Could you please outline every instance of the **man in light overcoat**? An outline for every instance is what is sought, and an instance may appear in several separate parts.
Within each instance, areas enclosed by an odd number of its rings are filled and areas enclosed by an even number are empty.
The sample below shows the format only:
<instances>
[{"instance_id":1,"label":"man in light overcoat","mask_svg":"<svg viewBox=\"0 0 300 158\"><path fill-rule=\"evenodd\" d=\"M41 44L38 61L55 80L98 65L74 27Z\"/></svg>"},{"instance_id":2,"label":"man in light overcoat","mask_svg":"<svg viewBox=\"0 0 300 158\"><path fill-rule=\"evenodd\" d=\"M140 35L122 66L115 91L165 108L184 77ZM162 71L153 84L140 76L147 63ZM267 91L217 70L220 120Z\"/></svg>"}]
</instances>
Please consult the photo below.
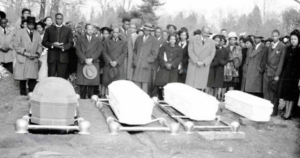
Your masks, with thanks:
<instances>
[{"instance_id":1,"label":"man in light overcoat","mask_svg":"<svg viewBox=\"0 0 300 158\"><path fill-rule=\"evenodd\" d=\"M206 88L207 86L210 65L215 55L216 50L215 48L215 44L213 40L209 38L209 34L210 30L208 27L203 27L202 30L202 34L199 36L195 36L191 38L189 44L188 49L188 53L190 58L188 68L186 80L186 84L195 88L198 89L202 90Z\"/></svg>"}]
</instances>

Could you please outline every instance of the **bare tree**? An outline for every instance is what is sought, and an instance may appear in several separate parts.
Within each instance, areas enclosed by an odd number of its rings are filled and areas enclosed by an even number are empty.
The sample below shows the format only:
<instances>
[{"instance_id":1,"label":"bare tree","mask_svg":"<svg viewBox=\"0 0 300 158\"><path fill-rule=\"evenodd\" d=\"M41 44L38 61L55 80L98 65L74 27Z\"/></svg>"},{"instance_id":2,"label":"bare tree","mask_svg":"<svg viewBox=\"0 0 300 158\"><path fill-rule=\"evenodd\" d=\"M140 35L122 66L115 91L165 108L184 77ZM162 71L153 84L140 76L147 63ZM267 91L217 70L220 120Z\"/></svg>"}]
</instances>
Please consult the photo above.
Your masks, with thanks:
<instances>
[{"instance_id":1,"label":"bare tree","mask_svg":"<svg viewBox=\"0 0 300 158\"><path fill-rule=\"evenodd\" d=\"M46 7L46 0L41 0L40 7L40 11L39 18L42 19L45 17Z\"/></svg>"}]
</instances>

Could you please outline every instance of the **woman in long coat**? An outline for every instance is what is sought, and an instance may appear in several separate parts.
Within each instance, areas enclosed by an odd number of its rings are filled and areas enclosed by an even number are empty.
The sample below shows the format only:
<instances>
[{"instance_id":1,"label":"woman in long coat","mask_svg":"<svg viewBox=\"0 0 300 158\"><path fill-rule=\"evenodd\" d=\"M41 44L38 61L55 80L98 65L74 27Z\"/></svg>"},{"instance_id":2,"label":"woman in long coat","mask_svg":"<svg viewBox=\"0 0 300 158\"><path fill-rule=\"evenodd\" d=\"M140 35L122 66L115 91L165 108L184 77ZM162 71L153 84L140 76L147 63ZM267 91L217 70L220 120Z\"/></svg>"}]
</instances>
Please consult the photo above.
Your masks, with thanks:
<instances>
[{"instance_id":1,"label":"woman in long coat","mask_svg":"<svg viewBox=\"0 0 300 158\"><path fill-rule=\"evenodd\" d=\"M248 49L247 56L243 70L244 75L243 76L242 87L242 91L248 92L248 93L259 96L262 92L263 74L264 69L263 66L263 55L264 57L266 51L266 47L262 44L261 43L258 49L254 50L253 42L250 38L246 39L246 45Z\"/></svg>"},{"instance_id":2,"label":"woman in long coat","mask_svg":"<svg viewBox=\"0 0 300 158\"><path fill-rule=\"evenodd\" d=\"M126 66L124 62L128 52L127 41L122 40L119 36L118 33L118 28L114 28L113 33L113 37L105 41L104 42L104 47L103 58L105 63L104 67L103 82L103 86L107 87L108 85L114 81L119 80L126 79L126 75L125 70L126 72ZM116 62L117 64L116 66L112 66L111 62Z\"/></svg>"},{"instance_id":3,"label":"woman in long coat","mask_svg":"<svg viewBox=\"0 0 300 158\"><path fill-rule=\"evenodd\" d=\"M189 57L190 57L187 74L186 83L188 85L197 89L205 89L207 86L209 70L211 62L214 57L215 53L215 42L211 39L207 37L206 38L204 43L203 40L203 36L201 35L199 36L195 36L190 40L188 48ZM200 62L204 65L200 66L196 63ZM203 29L202 32L203 34Z\"/></svg>"},{"instance_id":4,"label":"woman in long coat","mask_svg":"<svg viewBox=\"0 0 300 158\"><path fill-rule=\"evenodd\" d=\"M179 71L178 82L183 83L185 83L187 73L189 58L188 51L188 47L189 43L188 41L189 35L187 31L181 30L178 33L178 34L180 41L178 43L179 46L183 49L182 54L183 54L182 61L179 66Z\"/></svg>"},{"instance_id":5,"label":"woman in long coat","mask_svg":"<svg viewBox=\"0 0 300 158\"><path fill-rule=\"evenodd\" d=\"M288 48L287 46L285 61L284 60L283 73L281 78L282 82L281 96L285 101L285 112L282 118L286 120L291 118L291 114L294 104L297 100L299 96L300 70L300 46L299 48L300 33L298 30L294 30L291 34L291 44Z\"/></svg>"},{"instance_id":6,"label":"woman in long coat","mask_svg":"<svg viewBox=\"0 0 300 158\"><path fill-rule=\"evenodd\" d=\"M176 82L178 81L178 65L181 63L183 54L182 53L182 48L177 45L176 44L176 34L171 34L168 38L169 43L166 43L160 47L158 55L158 60L160 68L157 74L155 85L159 87L159 98L162 99L162 87L169 83Z\"/></svg>"},{"instance_id":7,"label":"woman in long coat","mask_svg":"<svg viewBox=\"0 0 300 158\"><path fill-rule=\"evenodd\" d=\"M90 34L91 38L90 42L89 43L87 35L84 35L78 38L76 44L76 52L78 59L77 69L77 73L76 84L81 86L80 89L80 94L82 99L86 99L86 97L90 98L96 91L94 90L100 88L98 87L100 83L100 79L99 73L97 73L96 77L93 79L88 79L84 76L83 71L83 69L86 64L85 60L88 59L93 59L92 65L95 66L98 71L97 72L99 72L99 57L101 54L103 50L100 39L94 36L92 36L92 30ZM91 26L90 24L88 27Z\"/></svg>"},{"instance_id":8,"label":"woman in long coat","mask_svg":"<svg viewBox=\"0 0 300 158\"><path fill-rule=\"evenodd\" d=\"M207 92L212 95L219 99L221 99L221 91L223 87L224 79L224 67L227 63L229 59L229 50L222 46L226 43L226 41L225 37L220 35L217 35L212 38L216 41L217 44L216 49L216 53L214 58L210 66L210 69L208 79L208 85L207 83L208 90Z\"/></svg>"}]
</instances>

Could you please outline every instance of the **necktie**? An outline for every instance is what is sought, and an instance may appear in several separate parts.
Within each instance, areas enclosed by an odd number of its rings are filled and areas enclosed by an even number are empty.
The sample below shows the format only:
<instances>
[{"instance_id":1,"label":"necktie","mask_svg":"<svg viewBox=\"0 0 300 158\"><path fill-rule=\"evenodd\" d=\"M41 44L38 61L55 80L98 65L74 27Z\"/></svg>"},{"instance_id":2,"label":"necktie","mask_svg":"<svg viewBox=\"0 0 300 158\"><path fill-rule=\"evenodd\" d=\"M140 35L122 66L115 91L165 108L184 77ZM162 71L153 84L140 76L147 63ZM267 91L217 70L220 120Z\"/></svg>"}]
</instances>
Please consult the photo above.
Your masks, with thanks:
<instances>
[{"instance_id":1,"label":"necktie","mask_svg":"<svg viewBox=\"0 0 300 158\"><path fill-rule=\"evenodd\" d=\"M3 28L4 32L4 34L6 34L6 30L7 29Z\"/></svg>"},{"instance_id":2,"label":"necktie","mask_svg":"<svg viewBox=\"0 0 300 158\"><path fill-rule=\"evenodd\" d=\"M33 31L30 31L30 36L32 42L33 39Z\"/></svg>"},{"instance_id":3,"label":"necktie","mask_svg":"<svg viewBox=\"0 0 300 158\"><path fill-rule=\"evenodd\" d=\"M88 40L90 43L91 39L91 36L88 36Z\"/></svg>"},{"instance_id":4,"label":"necktie","mask_svg":"<svg viewBox=\"0 0 300 158\"><path fill-rule=\"evenodd\" d=\"M205 40L203 38L202 42L203 46L205 44Z\"/></svg>"}]
</instances>

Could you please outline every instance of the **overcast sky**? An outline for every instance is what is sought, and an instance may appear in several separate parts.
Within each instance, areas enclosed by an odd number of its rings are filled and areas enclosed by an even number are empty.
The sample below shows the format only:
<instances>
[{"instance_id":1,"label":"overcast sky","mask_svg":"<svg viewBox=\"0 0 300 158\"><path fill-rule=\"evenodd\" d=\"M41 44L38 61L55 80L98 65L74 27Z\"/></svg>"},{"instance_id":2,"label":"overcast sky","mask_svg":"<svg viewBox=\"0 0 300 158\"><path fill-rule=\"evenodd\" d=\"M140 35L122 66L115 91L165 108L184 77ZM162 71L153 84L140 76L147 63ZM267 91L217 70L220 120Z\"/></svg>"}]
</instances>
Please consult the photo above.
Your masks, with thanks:
<instances>
[{"instance_id":1,"label":"overcast sky","mask_svg":"<svg viewBox=\"0 0 300 158\"><path fill-rule=\"evenodd\" d=\"M188 13L192 11L202 14L203 14L207 17L210 17L216 13L220 9L226 12L230 11L231 12L235 12L239 14L251 12L254 6L257 5L261 7L262 8L264 0L160 0L160 1L165 3L165 5L161 7L161 8L157 10L157 14L162 15L170 14L173 15L181 11ZM268 9L281 13L284 9L291 7L296 8L298 7L300 10L300 4L299 4L293 0L266 0ZM132 0L132 4L137 5L141 4L143 0ZM90 0L89 4L87 4L87 8L94 6L96 6L95 2L91 2L95 0Z\"/></svg>"}]
</instances>

